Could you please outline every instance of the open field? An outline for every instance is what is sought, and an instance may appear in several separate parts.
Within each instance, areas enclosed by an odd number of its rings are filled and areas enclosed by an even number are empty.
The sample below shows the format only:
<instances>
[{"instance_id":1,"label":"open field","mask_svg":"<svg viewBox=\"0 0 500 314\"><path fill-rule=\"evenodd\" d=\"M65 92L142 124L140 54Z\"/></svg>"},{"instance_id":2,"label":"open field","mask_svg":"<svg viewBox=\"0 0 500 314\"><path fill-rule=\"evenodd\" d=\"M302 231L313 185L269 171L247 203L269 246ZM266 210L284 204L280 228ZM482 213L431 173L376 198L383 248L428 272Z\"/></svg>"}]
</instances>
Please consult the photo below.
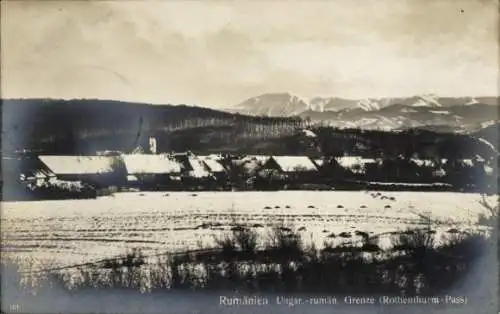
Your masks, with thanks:
<instances>
[{"instance_id":1,"label":"open field","mask_svg":"<svg viewBox=\"0 0 500 314\"><path fill-rule=\"evenodd\" d=\"M230 230L237 224L244 224L256 229L259 233L266 234L266 228L282 221L286 224L290 224L300 232L305 240L312 241L320 245L326 240L335 243L355 240L360 231L370 234L376 234L424 226L426 222L420 215L430 216L437 231L443 233L475 228L479 213L487 213L479 203L481 196L476 194L413 192L342 192L338 191L316 192L228 192L122 193L93 200L74 200L3 203L1 220L2 252L8 256L50 261L52 265L62 266L120 255L131 248L141 248L145 254L153 254L158 252L194 249L213 245L214 236Z\"/></svg>"}]
</instances>

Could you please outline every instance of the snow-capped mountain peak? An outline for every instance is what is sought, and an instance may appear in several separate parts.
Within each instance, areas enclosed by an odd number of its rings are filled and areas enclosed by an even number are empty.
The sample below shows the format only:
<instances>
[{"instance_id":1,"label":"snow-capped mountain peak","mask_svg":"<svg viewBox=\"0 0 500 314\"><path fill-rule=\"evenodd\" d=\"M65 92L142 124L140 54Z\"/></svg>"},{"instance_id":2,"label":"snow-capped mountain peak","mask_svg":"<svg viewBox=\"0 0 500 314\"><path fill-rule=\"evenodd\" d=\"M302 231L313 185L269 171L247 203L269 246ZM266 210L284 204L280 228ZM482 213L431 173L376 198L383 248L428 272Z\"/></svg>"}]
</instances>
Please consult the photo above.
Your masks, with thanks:
<instances>
[{"instance_id":1,"label":"snow-capped mountain peak","mask_svg":"<svg viewBox=\"0 0 500 314\"><path fill-rule=\"evenodd\" d=\"M247 100L237 106L240 112L256 115L269 116L290 116L297 115L308 109L307 103L297 96L286 93L274 93L270 94L265 94L254 97Z\"/></svg>"},{"instance_id":2,"label":"snow-capped mountain peak","mask_svg":"<svg viewBox=\"0 0 500 314\"><path fill-rule=\"evenodd\" d=\"M373 111L380 110L380 107L378 103L368 99L363 99L358 102L357 106L365 111Z\"/></svg>"},{"instance_id":3,"label":"snow-capped mountain peak","mask_svg":"<svg viewBox=\"0 0 500 314\"><path fill-rule=\"evenodd\" d=\"M480 97L476 98L468 97L440 97L430 94L418 95L410 97L350 99L345 98L320 96L308 99L285 93L276 93L272 94L266 94L251 98L239 105L233 112L261 116L287 117L296 116L308 119L314 123L321 123L333 126L387 129L421 128L430 126L442 131L457 130L461 131L469 127L473 128L481 123L490 120L492 116L496 116L495 106L487 106L483 104L498 103L497 99L490 97Z\"/></svg>"},{"instance_id":4,"label":"snow-capped mountain peak","mask_svg":"<svg viewBox=\"0 0 500 314\"><path fill-rule=\"evenodd\" d=\"M412 104L410 105L413 107L422 107L435 108L442 107L438 100L438 97L434 95L420 95L419 97L418 95L418 100Z\"/></svg>"},{"instance_id":5,"label":"snow-capped mountain peak","mask_svg":"<svg viewBox=\"0 0 500 314\"><path fill-rule=\"evenodd\" d=\"M309 110L313 111L324 112L325 110L326 105L330 102L330 99L326 98L314 98L307 102Z\"/></svg>"}]
</instances>

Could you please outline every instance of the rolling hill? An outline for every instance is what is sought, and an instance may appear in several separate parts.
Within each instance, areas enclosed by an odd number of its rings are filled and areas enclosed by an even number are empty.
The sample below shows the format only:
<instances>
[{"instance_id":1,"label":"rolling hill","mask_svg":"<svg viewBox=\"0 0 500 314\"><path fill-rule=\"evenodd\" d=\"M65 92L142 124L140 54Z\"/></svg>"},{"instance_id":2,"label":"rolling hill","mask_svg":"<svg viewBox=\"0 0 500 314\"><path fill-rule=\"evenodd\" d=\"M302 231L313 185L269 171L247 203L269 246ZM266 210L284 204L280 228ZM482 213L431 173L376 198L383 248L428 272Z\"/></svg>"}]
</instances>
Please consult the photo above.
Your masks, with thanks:
<instances>
[{"instance_id":1,"label":"rolling hill","mask_svg":"<svg viewBox=\"0 0 500 314\"><path fill-rule=\"evenodd\" d=\"M147 146L150 135L162 138L161 144L171 147L160 147L166 150L183 150L187 147L205 147L206 138L212 136L210 141L236 141L252 137L269 138L293 132L301 119L295 118L262 118L224 112L200 107L180 105L156 105L106 100L84 99L67 100L37 99L26 99L22 100L3 100L1 104L3 117L2 134L2 152L10 152L24 149L44 151L59 154L86 154L101 150L114 150L131 151L138 146ZM184 133L199 134L195 138ZM258 134L255 126L260 126Z\"/></svg>"}]
</instances>

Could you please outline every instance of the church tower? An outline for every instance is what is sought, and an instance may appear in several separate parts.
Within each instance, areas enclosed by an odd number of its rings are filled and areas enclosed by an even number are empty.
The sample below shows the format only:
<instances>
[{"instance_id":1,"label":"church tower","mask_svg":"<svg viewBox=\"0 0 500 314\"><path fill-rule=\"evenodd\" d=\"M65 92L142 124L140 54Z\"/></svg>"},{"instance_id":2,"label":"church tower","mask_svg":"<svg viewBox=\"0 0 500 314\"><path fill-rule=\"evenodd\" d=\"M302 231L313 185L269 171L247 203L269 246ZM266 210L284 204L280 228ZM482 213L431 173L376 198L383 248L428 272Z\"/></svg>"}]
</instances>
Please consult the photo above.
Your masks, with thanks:
<instances>
[{"instance_id":1,"label":"church tower","mask_svg":"<svg viewBox=\"0 0 500 314\"><path fill-rule=\"evenodd\" d=\"M157 142L155 137L150 137L149 140L149 150L151 154L157 154Z\"/></svg>"}]
</instances>

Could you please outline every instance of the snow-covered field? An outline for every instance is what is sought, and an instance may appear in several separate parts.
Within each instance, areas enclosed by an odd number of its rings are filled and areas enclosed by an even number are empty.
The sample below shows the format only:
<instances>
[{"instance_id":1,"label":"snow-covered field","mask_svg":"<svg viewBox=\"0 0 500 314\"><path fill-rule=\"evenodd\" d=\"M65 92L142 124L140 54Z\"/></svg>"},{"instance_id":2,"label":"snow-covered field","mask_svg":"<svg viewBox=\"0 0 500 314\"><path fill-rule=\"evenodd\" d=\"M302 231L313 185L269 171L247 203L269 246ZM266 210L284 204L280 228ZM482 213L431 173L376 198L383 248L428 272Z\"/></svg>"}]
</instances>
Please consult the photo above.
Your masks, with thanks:
<instances>
[{"instance_id":1,"label":"snow-covered field","mask_svg":"<svg viewBox=\"0 0 500 314\"><path fill-rule=\"evenodd\" d=\"M342 241L356 239L355 230L373 234L401 230L411 227L423 227L423 220L419 214L431 216L436 229L445 233L452 228L463 229L473 228L480 213L487 213L479 203L482 196L475 194L421 192L303 191L281 191L277 192L146 192L122 193L93 200L75 200L20 202L6 202L2 204L1 226L2 252L8 256L48 261L55 265L67 265L116 256L132 248L141 248L147 255L159 252L193 249L213 245L213 236L229 231L235 222L250 225L265 236L268 227L282 221L295 227L302 234L305 241L313 241L321 245L325 240ZM352 238L337 237L342 231L351 234ZM335 238L329 237L334 232Z\"/></svg>"}]
</instances>

